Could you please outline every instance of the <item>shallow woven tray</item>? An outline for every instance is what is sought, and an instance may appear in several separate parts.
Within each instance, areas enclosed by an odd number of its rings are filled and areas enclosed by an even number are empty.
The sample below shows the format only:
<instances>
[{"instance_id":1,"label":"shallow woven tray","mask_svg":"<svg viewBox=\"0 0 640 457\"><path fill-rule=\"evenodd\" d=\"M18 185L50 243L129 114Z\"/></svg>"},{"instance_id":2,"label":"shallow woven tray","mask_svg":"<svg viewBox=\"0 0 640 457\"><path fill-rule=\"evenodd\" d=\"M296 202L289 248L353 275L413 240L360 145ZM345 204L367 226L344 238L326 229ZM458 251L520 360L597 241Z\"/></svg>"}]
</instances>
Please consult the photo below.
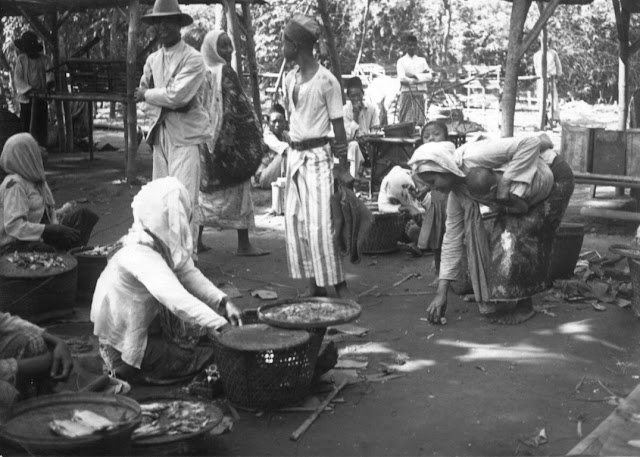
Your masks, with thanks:
<instances>
[{"instance_id":1,"label":"shallow woven tray","mask_svg":"<svg viewBox=\"0 0 640 457\"><path fill-rule=\"evenodd\" d=\"M64 262L64 266L51 267L48 269L37 269L33 270L16 266L16 265L8 260L9 257L13 255L13 253L9 253L0 257L0 277L11 278L43 278L57 275L73 270L77 265L77 261L72 255L65 253L58 253L54 255L62 258Z\"/></svg>"},{"instance_id":2,"label":"shallow woven tray","mask_svg":"<svg viewBox=\"0 0 640 457\"><path fill-rule=\"evenodd\" d=\"M123 396L93 393L59 393L35 398L16 404L9 418L0 428L0 440L35 453L50 455L59 452L68 452L74 449L83 449L90 445L99 445L108 434L123 442L123 449L125 439L130 445L130 439L133 429L137 427L141 419L141 411L138 403L131 399ZM115 422L127 422L125 426L103 435L98 434L76 438L70 438L54 435L48 426L52 420L70 418L75 410L90 410Z\"/></svg>"},{"instance_id":3,"label":"shallow woven tray","mask_svg":"<svg viewBox=\"0 0 640 457\"><path fill-rule=\"evenodd\" d=\"M208 424L196 432L188 433L180 433L172 435L165 435L145 438L133 439L132 441L134 448L146 447L172 444L177 442L190 440L196 437L208 432L220 423L224 416L223 412L215 405L210 402L206 402L190 399L178 398L162 397L160 398L148 398L140 402L141 405L149 403L170 403L176 401L184 401L194 403L200 403L204 405L209 414L210 420Z\"/></svg>"},{"instance_id":4,"label":"shallow woven tray","mask_svg":"<svg viewBox=\"0 0 640 457\"><path fill-rule=\"evenodd\" d=\"M235 327L221 334L218 339L219 343L225 346L237 350L244 351L284 350L304 344L309 341L310 337L308 332L273 327L263 324L254 324Z\"/></svg>"},{"instance_id":5,"label":"shallow woven tray","mask_svg":"<svg viewBox=\"0 0 640 457\"><path fill-rule=\"evenodd\" d=\"M354 301L335 298L329 298L313 297L315 298L293 299L287 300L277 303L262 306L258 310L258 316L260 320L273 326L291 329L304 329L333 326L349 322L358 318L362 312L362 308ZM308 322L294 322L278 320L270 315L270 311L285 307L294 304L299 304L301 303L313 303L330 304L348 311L347 316L332 319Z\"/></svg>"}]
</instances>

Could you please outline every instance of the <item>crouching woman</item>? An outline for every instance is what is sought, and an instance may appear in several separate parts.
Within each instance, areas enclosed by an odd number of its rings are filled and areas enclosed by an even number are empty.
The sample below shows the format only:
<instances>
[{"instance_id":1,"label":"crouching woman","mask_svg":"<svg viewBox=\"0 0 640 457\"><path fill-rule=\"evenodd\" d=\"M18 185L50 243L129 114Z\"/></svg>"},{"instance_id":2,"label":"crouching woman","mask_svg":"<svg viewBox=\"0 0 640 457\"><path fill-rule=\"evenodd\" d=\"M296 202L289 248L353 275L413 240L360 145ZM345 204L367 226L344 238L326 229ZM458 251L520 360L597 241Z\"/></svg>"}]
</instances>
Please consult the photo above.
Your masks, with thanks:
<instances>
[{"instance_id":1,"label":"crouching woman","mask_svg":"<svg viewBox=\"0 0 640 457\"><path fill-rule=\"evenodd\" d=\"M193 241L189 224L192 216L190 196L184 186L173 176L152 181L143 187L134 199L132 205L134 222L128 233L118 243L97 283L91 310L91 319L94 324L94 333L99 339L101 356L111 374L128 381L166 384L195 375L211 363L213 356L212 344L206 344L206 338L230 325L224 315L235 324L240 323L240 310L196 268L191 257Z\"/></svg>"}]
</instances>

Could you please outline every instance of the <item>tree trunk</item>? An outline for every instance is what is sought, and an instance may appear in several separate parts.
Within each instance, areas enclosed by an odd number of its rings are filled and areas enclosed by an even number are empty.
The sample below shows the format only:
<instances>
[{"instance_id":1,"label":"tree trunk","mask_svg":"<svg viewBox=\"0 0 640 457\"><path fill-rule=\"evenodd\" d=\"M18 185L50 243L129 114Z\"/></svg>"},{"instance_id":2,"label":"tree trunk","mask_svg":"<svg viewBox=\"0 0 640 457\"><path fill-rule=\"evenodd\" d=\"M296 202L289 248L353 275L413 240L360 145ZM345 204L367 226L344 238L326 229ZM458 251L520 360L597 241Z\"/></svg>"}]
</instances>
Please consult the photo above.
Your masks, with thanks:
<instances>
[{"instance_id":1,"label":"tree trunk","mask_svg":"<svg viewBox=\"0 0 640 457\"><path fill-rule=\"evenodd\" d=\"M131 185L137 183L137 165L136 160L138 144L137 141L137 117L136 104L134 98L134 93L138 83L136 80L136 68L137 52L139 13L140 0L129 0L129 22L128 33L127 56L127 96L128 102L126 107L127 113L127 123L126 128L128 132L126 173L127 183Z\"/></svg>"},{"instance_id":2,"label":"tree trunk","mask_svg":"<svg viewBox=\"0 0 640 457\"><path fill-rule=\"evenodd\" d=\"M247 55L253 98L254 108L260 122L262 122L261 100L258 73L259 72L256 59L254 35L254 31L252 23L251 13L250 9L251 5L243 2L242 7L245 31L247 39Z\"/></svg>"},{"instance_id":3,"label":"tree trunk","mask_svg":"<svg viewBox=\"0 0 640 457\"><path fill-rule=\"evenodd\" d=\"M370 5L371 0L367 0L363 19L362 34L359 49L354 67L354 73L356 72L361 60L364 44L366 37L367 28L368 24L368 16Z\"/></svg>"},{"instance_id":4,"label":"tree trunk","mask_svg":"<svg viewBox=\"0 0 640 457\"><path fill-rule=\"evenodd\" d=\"M450 0L443 0L443 4L445 12L445 16L443 38L442 48L441 53L442 53L441 60L442 64L449 64L449 59L448 48L451 28L452 16L452 8Z\"/></svg>"},{"instance_id":5,"label":"tree trunk","mask_svg":"<svg viewBox=\"0 0 640 457\"><path fill-rule=\"evenodd\" d=\"M327 40L327 45L332 67L332 72L339 82L343 96L343 102L344 100L344 96L342 88L342 75L340 63L336 49L335 38L327 6L327 0L318 0L318 11L319 11L323 22Z\"/></svg>"},{"instance_id":6,"label":"tree trunk","mask_svg":"<svg viewBox=\"0 0 640 457\"><path fill-rule=\"evenodd\" d=\"M511 137L514 133L514 121L517 93L517 85L519 56L523 35L523 28L532 0L513 0L510 24L509 40L504 84L503 95L501 105L502 114L501 133L503 137Z\"/></svg>"},{"instance_id":7,"label":"tree trunk","mask_svg":"<svg viewBox=\"0 0 640 457\"><path fill-rule=\"evenodd\" d=\"M118 18L119 14L117 10L118 9L114 9L111 15L110 31L109 38L109 59L117 59L117 30ZM116 102L111 102L110 104L109 119L115 119L116 115Z\"/></svg>"},{"instance_id":8,"label":"tree trunk","mask_svg":"<svg viewBox=\"0 0 640 457\"><path fill-rule=\"evenodd\" d=\"M538 99L542 101L539 110L541 118L540 121L540 131L545 130L547 118L548 80L547 60L548 44L548 33L546 25L542 28L541 45L541 75L539 75L542 79L542 93L540 98ZM542 2L538 0L537 4L542 16L544 10L544 6Z\"/></svg>"},{"instance_id":9,"label":"tree trunk","mask_svg":"<svg viewBox=\"0 0 640 457\"><path fill-rule=\"evenodd\" d=\"M242 59L240 33L237 21L236 4L235 0L224 0L226 8L227 28L227 33L231 38L234 48L231 65L238 75L239 79L242 81L242 76L243 72L242 67Z\"/></svg>"},{"instance_id":10,"label":"tree trunk","mask_svg":"<svg viewBox=\"0 0 640 457\"><path fill-rule=\"evenodd\" d=\"M621 8L618 0L613 0L613 4L616 20L616 24L618 33L619 45L618 93L618 130L626 130L628 106L628 87L627 83L628 77L628 64L630 53L629 38L630 14L628 10Z\"/></svg>"},{"instance_id":11,"label":"tree trunk","mask_svg":"<svg viewBox=\"0 0 640 457\"><path fill-rule=\"evenodd\" d=\"M52 53L52 64L55 69L55 75L56 93L61 94L66 91L63 82L63 71L60 66L60 54L58 40L57 13L48 13L48 19L52 36L52 41L54 44L51 49ZM59 100L55 100L55 106L57 130L58 150L60 152L65 152L66 148L66 142L63 111L63 103Z\"/></svg>"}]
</instances>

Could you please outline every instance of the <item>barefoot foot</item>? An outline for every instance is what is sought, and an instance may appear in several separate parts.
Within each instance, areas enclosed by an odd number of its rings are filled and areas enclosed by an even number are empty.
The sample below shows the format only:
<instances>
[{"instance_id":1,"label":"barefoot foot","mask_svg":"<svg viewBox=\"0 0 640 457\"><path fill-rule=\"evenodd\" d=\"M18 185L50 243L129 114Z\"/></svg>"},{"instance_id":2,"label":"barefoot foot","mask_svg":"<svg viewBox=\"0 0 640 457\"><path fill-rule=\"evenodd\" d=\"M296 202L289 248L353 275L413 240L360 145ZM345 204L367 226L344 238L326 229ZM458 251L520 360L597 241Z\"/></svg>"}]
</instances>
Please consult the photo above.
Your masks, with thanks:
<instances>
[{"instance_id":1,"label":"barefoot foot","mask_svg":"<svg viewBox=\"0 0 640 457\"><path fill-rule=\"evenodd\" d=\"M270 252L263 250L252 245L242 247L238 246L236 253L237 256L262 256L270 254Z\"/></svg>"},{"instance_id":2,"label":"barefoot foot","mask_svg":"<svg viewBox=\"0 0 640 457\"><path fill-rule=\"evenodd\" d=\"M487 315L486 317L493 323L501 325L517 325L531 319L536 313L533 307L531 298L520 300L516 305L515 308L508 310L495 312Z\"/></svg>"}]
</instances>

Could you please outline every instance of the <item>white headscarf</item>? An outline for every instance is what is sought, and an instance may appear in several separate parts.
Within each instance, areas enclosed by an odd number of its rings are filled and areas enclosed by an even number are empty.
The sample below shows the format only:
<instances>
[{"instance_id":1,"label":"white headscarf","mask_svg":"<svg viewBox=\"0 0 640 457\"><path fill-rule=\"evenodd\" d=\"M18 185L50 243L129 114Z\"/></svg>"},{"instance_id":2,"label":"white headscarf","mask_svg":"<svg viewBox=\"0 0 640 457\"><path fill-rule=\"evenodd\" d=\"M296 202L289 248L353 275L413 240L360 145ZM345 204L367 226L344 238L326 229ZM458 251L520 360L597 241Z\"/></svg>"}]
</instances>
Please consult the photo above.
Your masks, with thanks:
<instances>
[{"instance_id":1,"label":"white headscarf","mask_svg":"<svg viewBox=\"0 0 640 457\"><path fill-rule=\"evenodd\" d=\"M213 145L215 145L222 124L223 112L222 83L222 69L228 63L218 54L218 42L221 36L227 33L221 30L215 30L207 33L201 46L201 53L208 71L208 78L210 86L210 93L205 98L205 107L209 113L210 119L211 131L213 135ZM210 148L211 152L214 149Z\"/></svg>"},{"instance_id":2,"label":"white headscarf","mask_svg":"<svg viewBox=\"0 0 640 457\"><path fill-rule=\"evenodd\" d=\"M446 173L451 173L461 177L465 176L461 169L457 166L454 156L455 146L452 142L432 142L421 145L415 152L407 164L412 168L414 174L427 172Z\"/></svg>"},{"instance_id":3,"label":"white headscarf","mask_svg":"<svg viewBox=\"0 0 640 457\"><path fill-rule=\"evenodd\" d=\"M174 271L179 269L185 265L191 257L193 242L189 221L192 213L190 197L185 187L174 177L166 177L152 181L144 186L134 198L132 204L134 222L128 233L122 240L123 244L135 243L158 247L169 266Z\"/></svg>"},{"instance_id":4,"label":"white headscarf","mask_svg":"<svg viewBox=\"0 0 640 457\"><path fill-rule=\"evenodd\" d=\"M0 167L5 170L8 174L16 174L33 183L41 194L45 203L45 209L51 221L53 222L52 215L48 213L53 211L55 203L52 193L46 181L46 177L40 147L34 138L28 133L20 133L10 137L6 142L0 156Z\"/></svg>"}]
</instances>

